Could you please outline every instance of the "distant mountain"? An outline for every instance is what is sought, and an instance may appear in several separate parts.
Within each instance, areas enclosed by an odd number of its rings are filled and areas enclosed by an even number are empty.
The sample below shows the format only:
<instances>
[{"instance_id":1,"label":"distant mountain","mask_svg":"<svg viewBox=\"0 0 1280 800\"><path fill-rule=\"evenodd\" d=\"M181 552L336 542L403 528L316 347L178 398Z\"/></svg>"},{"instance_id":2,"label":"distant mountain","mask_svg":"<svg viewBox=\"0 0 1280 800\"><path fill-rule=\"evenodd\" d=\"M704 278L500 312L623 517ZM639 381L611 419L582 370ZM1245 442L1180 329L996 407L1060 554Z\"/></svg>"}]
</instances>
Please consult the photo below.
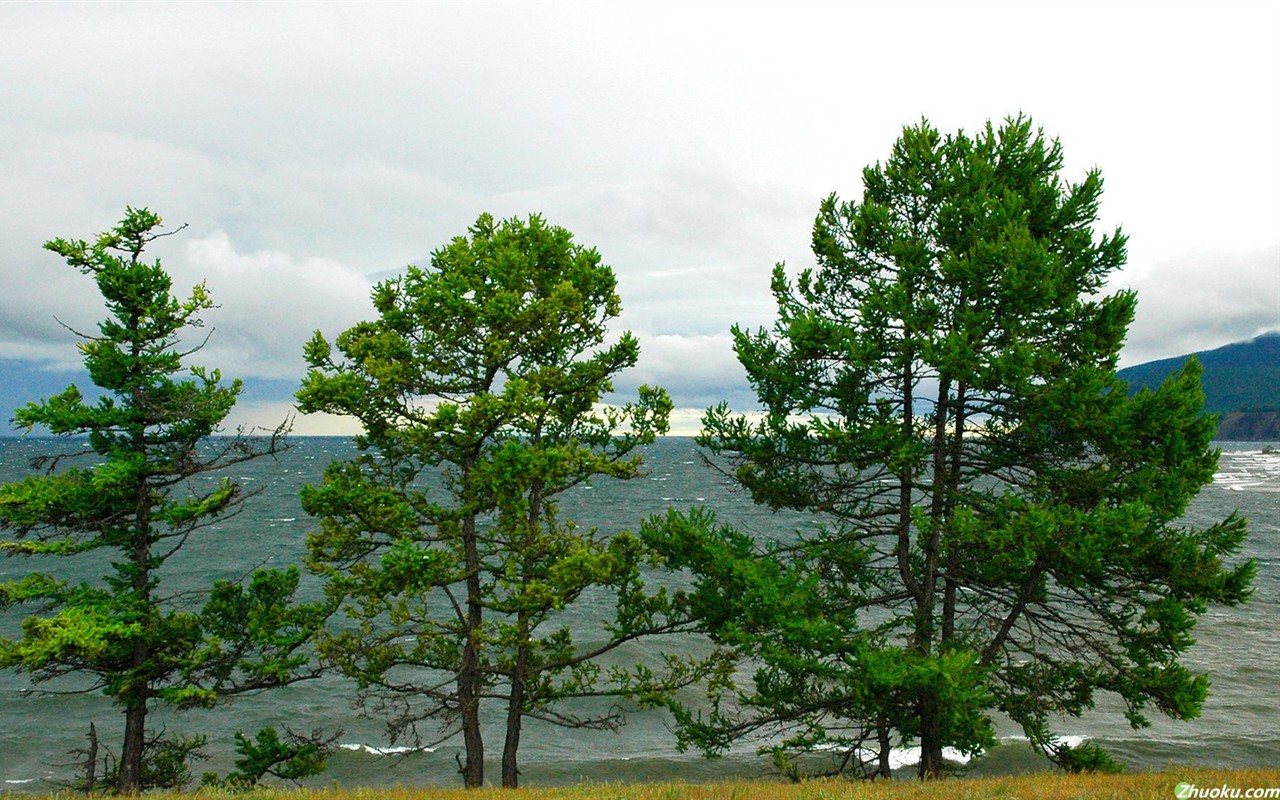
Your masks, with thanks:
<instances>
[{"instance_id":1,"label":"distant mountain","mask_svg":"<svg viewBox=\"0 0 1280 800\"><path fill-rule=\"evenodd\" d=\"M1206 411L1220 415L1218 439L1245 441L1280 441L1280 332L1270 332L1249 341L1230 344L1219 348L1194 354L1202 364ZM1144 387L1154 389L1170 374L1180 369L1191 356L1186 355L1146 363L1120 370L1118 375L1129 384L1131 393Z\"/></svg>"}]
</instances>

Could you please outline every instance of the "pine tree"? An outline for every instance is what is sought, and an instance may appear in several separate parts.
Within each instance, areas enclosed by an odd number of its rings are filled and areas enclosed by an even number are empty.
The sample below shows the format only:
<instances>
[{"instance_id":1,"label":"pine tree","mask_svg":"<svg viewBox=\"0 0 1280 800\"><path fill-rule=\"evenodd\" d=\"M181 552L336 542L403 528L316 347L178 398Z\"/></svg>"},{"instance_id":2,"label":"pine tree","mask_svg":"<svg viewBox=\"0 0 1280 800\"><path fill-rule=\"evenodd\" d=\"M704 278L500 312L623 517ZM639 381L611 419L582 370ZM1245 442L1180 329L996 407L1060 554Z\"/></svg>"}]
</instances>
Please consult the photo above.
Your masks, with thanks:
<instances>
[{"instance_id":1,"label":"pine tree","mask_svg":"<svg viewBox=\"0 0 1280 800\"><path fill-rule=\"evenodd\" d=\"M246 585L218 581L207 591L203 608L186 591L180 596L164 589L165 563L194 535L211 536L210 524L236 511L247 495L234 479L208 480L227 467L276 452L283 444L284 427L262 437L213 438L242 390L240 381L224 384L218 371L184 366L181 334L202 325L200 314L213 306L204 285L197 285L186 300L171 295L171 279L159 263L143 260L144 248L161 235L159 215L131 207L117 227L91 242L55 239L45 246L95 281L110 315L79 344L89 378L101 391L100 399L90 403L74 385L58 396L17 409L15 423L29 431L39 427L74 442L87 441L86 457L52 457L38 461L36 474L0 488L0 527L11 535L0 543L7 556L30 556L49 568L0 585L0 607L28 604L37 610L24 620L20 639L0 639L0 665L29 673L37 681L82 674L124 711L125 724L114 789L129 795L146 788L147 716L157 702L181 708L211 705L228 695L289 683L309 662L303 646L324 610L292 602L299 578L298 569L257 571ZM56 565L58 557L99 558L105 574L99 582L63 580Z\"/></svg>"},{"instance_id":2,"label":"pine tree","mask_svg":"<svg viewBox=\"0 0 1280 800\"><path fill-rule=\"evenodd\" d=\"M1254 566L1226 563L1244 541L1245 522L1234 516L1202 529L1180 521L1188 502L1212 478L1217 460L1195 363L1154 391L1128 397L1114 370L1136 303L1132 292L1104 293L1107 278L1125 262L1125 235L1094 236L1102 179L1095 169L1074 185L1061 180L1062 148L1021 117L973 135L942 136L926 122L905 129L887 162L865 169L862 202L823 201L812 235L817 267L791 282L780 264L772 277L779 318L771 330L734 330L736 351L767 414L758 425L721 407L708 413L702 443L724 459L759 504L818 512L826 523L819 533L775 542L762 552L720 536L685 545L682 558L702 574L699 605L720 615L711 630L763 665L737 711L690 721L686 732L713 746L747 730L784 728L794 750L826 746L879 752L867 770L887 775L889 747L920 743L922 778L944 774L943 748L979 753L994 741L990 714L999 711L1021 725L1034 744L1067 766L1103 763L1095 750L1073 751L1054 740L1051 720L1091 709L1099 691L1120 696L1132 725L1145 725L1147 708L1181 719L1197 716L1209 682L1178 662L1207 603L1237 604L1246 600ZM773 597L785 597L777 615L759 614Z\"/></svg>"},{"instance_id":3,"label":"pine tree","mask_svg":"<svg viewBox=\"0 0 1280 800\"><path fill-rule=\"evenodd\" d=\"M359 682L365 707L387 714L390 733L420 739L419 723L439 725L431 744L461 735L466 759L460 765L465 786L483 786L485 751L480 709L496 703L505 719L501 784L518 785L518 751L525 719L569 727L613 728L622 722L616 706L575 713L563 700L629 697L655 705L700 675L704 665L672 658L663 664L605 669L601 659L636 638L678 632L690 624L682 595L647 590L641 572L653 557L639 534L581 528L561 515L557 498L568 489L598 479L629 479L640 474L639 447L665 431L671 404L664 391L642 386L635 401L620 408L600 405L616 374L636 362L639 344L628 332L606 345L607 325L621 310L614 276L595 250L575 244L570 233L535 216L499 222L484 214L468 232L434 253L429 270L410 267L403 276L378 284L372 296L379 317L343 332L332 346L318 333L305 352L312 369L298 394L300 410L352 416L363 425L356 458L331 464L321 484L304 491L304 508L321 521L310 541L312 563L352 621L324 645L325 654ZM571 631L576 602L587 593L615 595L615 615Z\"/></svg>"}]
</instances>

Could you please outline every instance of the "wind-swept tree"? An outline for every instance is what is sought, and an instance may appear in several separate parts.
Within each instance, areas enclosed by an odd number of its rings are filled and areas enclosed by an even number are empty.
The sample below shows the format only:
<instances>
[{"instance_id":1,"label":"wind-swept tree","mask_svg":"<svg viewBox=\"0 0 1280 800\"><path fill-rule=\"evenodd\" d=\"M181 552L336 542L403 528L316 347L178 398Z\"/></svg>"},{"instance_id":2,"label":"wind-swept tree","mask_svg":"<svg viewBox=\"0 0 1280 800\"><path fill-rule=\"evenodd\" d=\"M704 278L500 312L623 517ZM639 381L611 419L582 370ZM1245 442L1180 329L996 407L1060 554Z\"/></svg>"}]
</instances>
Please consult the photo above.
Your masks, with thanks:
<instances>
[{"instance_id":1,"label":"wind-swept tree","mask_svg":"<svg viewBox=\"0 0 1280 800\"><path fill-rule=\"evenodd\" d=\"M29 431L37 427L86 446L82 452L40 460L32 477L0 487L0 526L8 535L0 544L6 556L31 556L45 569L0 585L0 608L23 604L33 608L17 639L0 638L0 665L29 673L37 681L84 675L123 710L125 723L114 789L129 795L145 788L144 752L148 746L147 715L157 702L182 708L211 705L228 695L285 684L295 679L309 661L301 645L324 618L321 607L294 605L298 569L257 571L245 585L218 581L206 592L203 608L195 593L164 590L164 565L194 535L217 535L207 527L235 512L248 496L234 479L211 480L226 468L276 451L282 445L283 427L263 437L213 438L241 392L241 382L222 383L218 371L183 365L195 348L182 350L181 335L202 325L200 314L213 306L204 285L197 285L186 300L171 295L171 279L158 262L144 261L143 249L159 236L160 217L144 209L129 209L117 227L91 242L56 239L45 245L97 283L109 316L79 344L89 377L101 390L101 398L90 403L74 385L58 396L19 408L14 422ZM56 558L101 559L102 581L71 582L61 578Z\"/></svg>"},{"instance_id":2,"label":"wind-swept tree","mask_svg":"<svg viewBox=\"0 0 1280 800\"><path fill-rule=\"evenodd\" d=\"M862 202L823 201L812 235L817 266L792 283L778 264L771 283L780 314L772 330L734 330L736 352L767 414L758 425L721 407L707 414L702 442L736 469L736 477L760 504L819 512L826 523L819 533L777 540L761 551L726 534L684 543L681 558L703 575L698 599L719 638L759 661L760 670L735 705L690 723L686 731L712 748L747 730L783 728L797 750L836 746L872 772L888 774L890 747L919 743L923 778L944 773L944 747L978 753L992 742L991 712L1001 712L1021 725L1033 744L1070 769L1105 764L1104 754L1059 745L1049 725L1057 716L1082 714L1102 691L1119 696L1134 727L1146 725L1148 708L1182 720L1198 715L1209 683L1179 662L1208 603L1237 604L1248 598L1253 563L1227 564L1245 537L1245 521L1234 516L1201 529L1180 520L1189 501L1213 476L1217 457L1194 363L1158 389L1129 398L1114 370L1136 303L1132 292L1103 293L1107 279L1125 260L1125 236L1094 236L1102 179L1095 169L1078 184L1062 181L1062 148L1021 117L971 135L942 136L926 122L905 129L887 162L865 169Z\"/></svg>"},{"instance_id":3,"label":"wind-swept tree","mask_svg":"<svg viewBox=\"0 0 1280 800\"><path fill-rule=\"evenodd\" d=\"M323 652L359 683L365 705L388 716L389 734L423 741L419 723L438 724L432 744L461 734L466 757L460 768L466 787L484 783L482 709L491 705L505 720L501 784L517 786L519 745L525 718L571 727L614 728L622 721L617 706L586 704L624 696L655 704L700 673L701 665L676 659L626 668L605 666L604 658L634 638L677 632L689 623L681 595L646 590L641 571L652 556L640 536L620 530L583 529L559 514L558 496L594 478L633 478L641 467L638 447L666 430L671 403L663 390L641 387L637 400L620 408L600 405L616 374L637 362L638 344L628 332L607 345L608 324L621 310L614 276L595 250L576 245L570 233L535 216L499 222L483 214L468 233L433 253L430 270L414 269L374 287L373 302L379 317L343 332L332 347L319 333L305 349L311 370L298 394L300 410L353 416L363 427L356 458L331 464L321 485L304 490L303 507L321 522L309 541L314 569L326 576L333 599L342 601L351 622L324 645ZM595 621L576 602L613 593L615 613Z\"/></svg>"}]
</instances>

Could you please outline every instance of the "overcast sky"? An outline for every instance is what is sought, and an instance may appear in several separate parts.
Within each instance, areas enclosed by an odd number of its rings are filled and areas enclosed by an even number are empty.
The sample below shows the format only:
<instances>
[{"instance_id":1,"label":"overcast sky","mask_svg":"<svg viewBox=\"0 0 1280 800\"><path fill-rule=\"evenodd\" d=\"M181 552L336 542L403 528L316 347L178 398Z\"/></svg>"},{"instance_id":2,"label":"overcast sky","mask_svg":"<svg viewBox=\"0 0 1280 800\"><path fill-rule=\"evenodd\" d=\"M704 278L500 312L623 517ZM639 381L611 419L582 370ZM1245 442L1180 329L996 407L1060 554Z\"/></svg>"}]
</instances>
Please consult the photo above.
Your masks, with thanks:
<instances>
[{"instance_id":1,"label":"overcast sky","mask_svg":"<svg viewBox=\"0 0 1280 800\"><path fill-rule=\"evenodd\" d=\"M206 315L215 332L204 357L230 375L273 380L243 402L237 420L277 420L303 368L301 345L317 327L331 336L371 314L369 286L409 263L420 264L485 210L501 217L539 212L599 251L618 276L626 326L640 338L641 364L617 382L621 391L645 382L666 385L688 420L721 398L742 407L751 398L729 345L729 325L760 326L773 319L767 276L777 260L797 269L810 265L809 234L819 199L832 191L854 199L862 166L884 159L902 127L924 116L946 133L1023 112L1063 143L1071 180L1097 165L1105 178L1102 231L1121 224L1130 237L1130 264L1114 283L1139 290L1139 307L1122 363L1129 364L1213 347L1280 327L1280 3L1216 2L715 4L563 3L0 4L0 360L61 370L78 365L73 338L60 324L89 330L103 313L92 283L40 247L54 236L85 238L116 223L126 205L147 206L186 231L155 246L180 287L205 279L220 308ZM300 420L301 433L337 430L322 420Z\"/></svg>"}]
</instances>

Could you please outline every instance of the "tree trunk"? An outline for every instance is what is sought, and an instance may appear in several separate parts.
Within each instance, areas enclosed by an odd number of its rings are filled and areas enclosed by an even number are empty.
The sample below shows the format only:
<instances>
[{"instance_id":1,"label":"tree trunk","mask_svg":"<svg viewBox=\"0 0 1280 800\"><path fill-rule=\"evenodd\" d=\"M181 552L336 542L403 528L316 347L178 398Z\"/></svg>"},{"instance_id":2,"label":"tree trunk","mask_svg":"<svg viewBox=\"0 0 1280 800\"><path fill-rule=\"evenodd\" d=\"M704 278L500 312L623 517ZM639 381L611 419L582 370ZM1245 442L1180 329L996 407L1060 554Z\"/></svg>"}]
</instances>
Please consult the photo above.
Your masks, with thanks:
<instances>
[{"instance_id":1,"label":"tree trunk","mask_svg":"<svg viewBox=\"0 0 1280 800\"><path fill-rule=\"evenodd\" d=\"M97 787L97 770L99 742L95 724L91 721L88 734L89 744L86 754L86 771L83 791L88 795L93 795Z\"/></svg>"},{"instance_id":2,"label":"tree trunk","mask_svg":"<svg viewBox=\"0 0 1280 800\"><path fill-rule=\"evenodd\" d=\"M925 546L925 580L932 589L929 601L929 613L932 618L934 602L932 592L936 590L941 555L942 533L950 516L948 488L951 482L948 470L948 426L951 411L950 396L951 378L944 375L940 378L935 410L935 422L932 449L932 475L930 512L931 530ZM948 599L954 599L954 586L943 574L944 590L941 641L945 642L952 636L950 625L953 620L947 613Z\"/></svg>"},{"instance_id":3,"label":"tree trunk","mask_svg":"<svg viewBox=\"0 0 1280 800\"><path fill-rule=\"evenodd\" d=\"M923 603L922 586L912 571L911 558L911 536L914 478L913 465L907 463L898 477L898 504L897 543L895 549L899 574L905 588L911 593L918 612ZM903 371L902 429L904 441L914 437L913 399L911 383L912 377L909 364ZM919 618L917 613L916 627L919 628Z\"/></svg>"},{"instance_id":4,"label":"tree trunk","mask_svg":"<svg viewBox=\"0 0 1280 800\"><path fill-rule=\"evenodd\" d=\"M463 769L464 785L468 788L476 788L484 786L484 747L480 724L480 707L481 679L477 641L482 623L482 613L477 534L475 516L467 516L463 526L464 545L467 575L467 635L458 676L458 693L465 753L465 763Z\"/></svg>"},{"instance_id":5,"label":"tree trunk","mask_svg":"<svg viewBox=\"0 0 1280 800\"><path fill-rule=\"evenodd\" d=\"M150 655L146 620L154 610L150 595L150 524L151 504L150 489L145 476L139 476L135 489L134 508L135 522L132 558L134 572L132 589L137 607L144 617L143 630L134 641L130 660L131 674L128 687L119 695L126 707L126 722L116 790L121 794L132 795L141 793L142 789L147 707L151 689L145 674ZM145 429L139 425L132 433L131 451L146 457ZM146 409L146 397L140 388L133 391L134 408ZM139 346L134 344L134 357L139 357Z\"/></svg>"},{"instance_id":6,"label":"tree trunk","mask_svg":"<svg viewBox=\"0 0 1280 800\"><path fill-rule=\"evenodd\" d=\"M518 650L516 663L512 673L506 732L502 762L502 787L507 788L517 788L519 779L517 755L521 736L528 655L528 647L522 643Z\"/></svg>"},{"instance_id":7,"label":"tree trunk","mask_svg":"<svg viewBox=\"0 0 1280 800\"><path fill-rule=\"evenodd\" d=\"M935 583L937 579L937 559L938 533L935 529L926 541L920 542L924 557L923 569L918 577L911 572L911 543L914 479L911 465L907 465L899 478L897 559L901 577L913 600L913 629L909 644L911 652L927 658L932 651L935 628ZM937 700L928 686L917 689L917 705L920 722L919 734L922 753L919 769L921 778L941 776L941 734ZM907 365L902 374L902 428L905 440L915 437L912 407L913 398L911 369Z\"/></svg>"},{"instance_id":8,"label":"tree trunk","mask_svg":"<svg viewBox=\"0 0 1280 800\"><path fill-rule=\"evenodd\" d=\"M145 741L146 699L140 702L130 701L126 708L126 720L124 742L120 759L117 786L117 793L124 795L136 795L142 792L142 772Z\"/></svg>"},{"instance_id":9,"label":"tree trunk","mask_svg":"<svg viewBox=\"0 0 1280 800\"><path fill-rule=\"evenodd\" d=\"M919 763L918 774L921 779L927 780L945 777L945 766L942 756L941 711L938 707L937 699L930 690L922 693L919 704L921 759Z\"/></svg>"},{"instance_id":10,"label":"tree trunk","mask_svg":"<svg viewBox=\"0 0 1280 800\"><path fill-rule=\"evenodd\" d=\"M964 443L964 428L966 420L965 407L967 385L961 381L958 386L954 404L953 431L949 448L950 463L948 481L946 487L946 499L945 514L950 518L957 500ZM958 569L956 553L951 553L944 571L944 592L941 642L949 642L955 635L955 622L957 611L957 586L953 577Z\"/></svg>"},{"instance_id":11,"label":"tree trunk","mask_svg":"<svg viewBox=\"0 0 1280 800\"><path fill-rule=\"evenodd\" d=\"M528 610L521 610L518 614L518 637L516 661L511 674L506 735L502 760L502 784L504 788L517 788L519 779L518 757L528 676L531 629ZM521 593L527 592L532 579L530 561L536 561L533 551L537 541L538 527L542 513L544 481L536 477L529 487L529 508L524 540L520 546L527 560L521 578ZM541 426L532 437L535 444L541 440Z\"/></svg>"},{"instance_id":12,"label":"tree trunk","mask_svg":"<svg viewBox=\"0 0 1280 800\"><path fill-rule=\"evenodd\" d=\"M477 658L473 642L468 642L464 649L463 660L458 679L458 690L465 754L465 762L463 768L464 787L477 788L484 786L484 762L483 741L479 721L479 702Z\"/></svg>"},{"instance_id":13,"label":"tree trunk","mask_svg":"<svg viewBox=\"0 0 1280 800\"><path fill-rule=\"evenodd\" d=\"M890 728L886 716L882 713L877 720L878 748L878 767L875 778L892 779L891 758L891 745Z\"/></svg>"}]
</instances>

